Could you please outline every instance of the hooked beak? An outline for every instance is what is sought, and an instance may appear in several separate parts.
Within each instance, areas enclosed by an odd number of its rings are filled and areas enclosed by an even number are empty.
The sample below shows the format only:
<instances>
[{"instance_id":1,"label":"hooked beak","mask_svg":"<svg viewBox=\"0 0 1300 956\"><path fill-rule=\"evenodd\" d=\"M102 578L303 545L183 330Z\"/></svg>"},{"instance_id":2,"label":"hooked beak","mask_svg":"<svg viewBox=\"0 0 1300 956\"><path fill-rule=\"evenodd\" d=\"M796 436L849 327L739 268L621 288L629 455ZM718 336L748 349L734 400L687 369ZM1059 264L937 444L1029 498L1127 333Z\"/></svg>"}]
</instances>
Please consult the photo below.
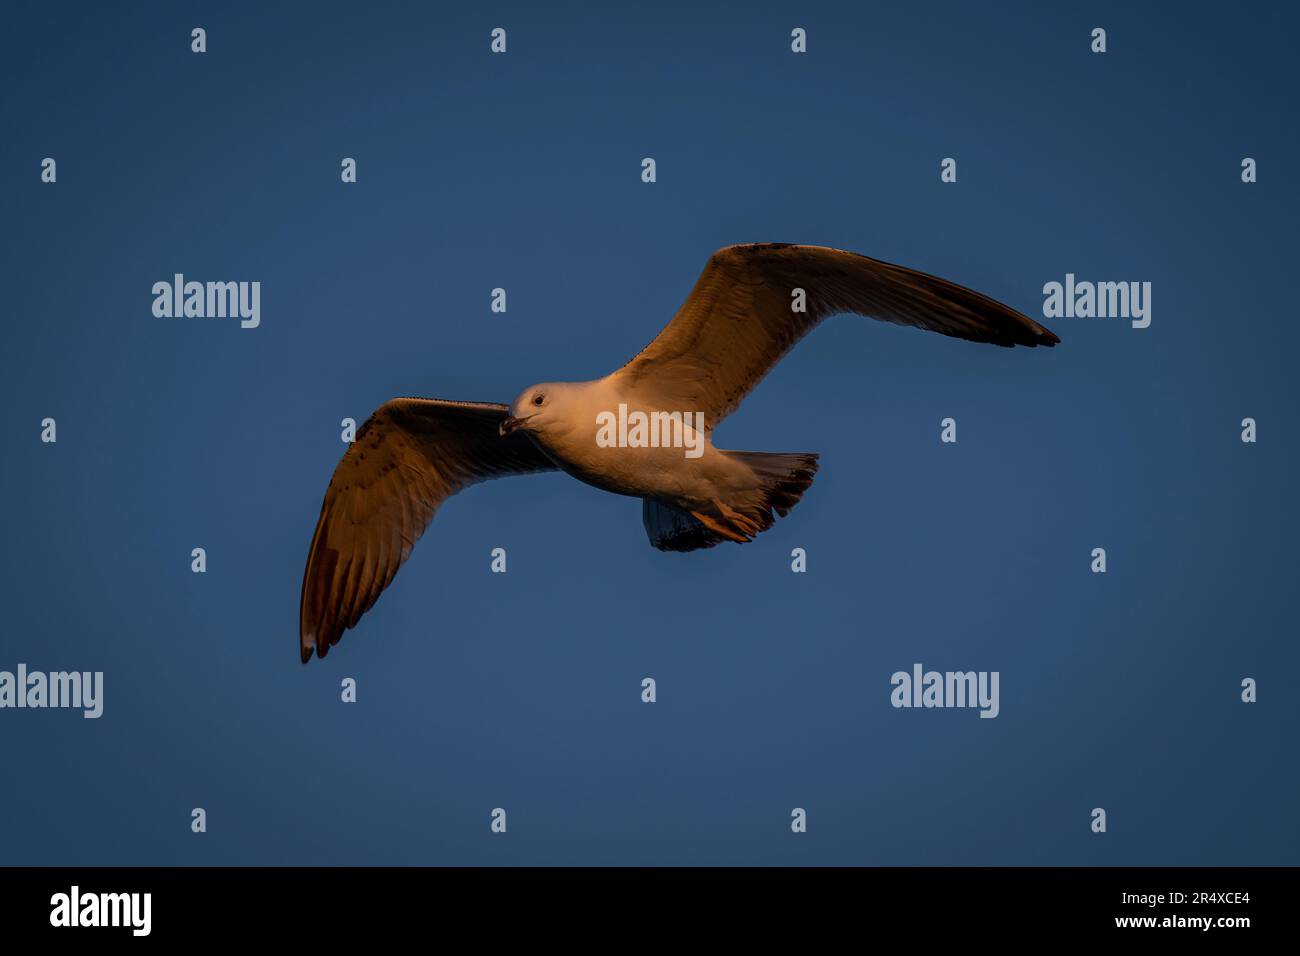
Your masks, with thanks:
<instances>
[{"instance_id":1,"label":"hooked beak","mask_svg":"<svg viewBox=\"0 0 1300 956\"><path fill-rule=\"evenodd\" d=\"M508 436L523 426L530 416L524 418L520 418L509 416L499 424L499 435L503 437Z\"/></svg>"}]
</instances>

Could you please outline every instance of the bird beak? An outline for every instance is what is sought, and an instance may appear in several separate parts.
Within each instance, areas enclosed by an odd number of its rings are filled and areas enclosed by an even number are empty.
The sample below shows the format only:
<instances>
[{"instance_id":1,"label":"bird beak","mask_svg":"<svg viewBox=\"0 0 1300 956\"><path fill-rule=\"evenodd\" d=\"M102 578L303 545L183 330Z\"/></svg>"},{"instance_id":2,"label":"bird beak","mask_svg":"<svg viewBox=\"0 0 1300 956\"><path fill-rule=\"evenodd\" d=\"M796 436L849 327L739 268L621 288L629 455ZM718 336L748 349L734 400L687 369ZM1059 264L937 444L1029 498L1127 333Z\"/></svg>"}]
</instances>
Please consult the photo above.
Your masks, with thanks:
<instances>
[{"instance_id":1,"label":"bird beak","mask_svg":"<svg viewBox=\"0 0 1300 956\"><path fill-rule=\"evenodd\" d=\"M526 419L522 419L511 416L503 420L499 426L499 435L503 437L510 435L522 426Z\"/></svg>"}]
</instances>

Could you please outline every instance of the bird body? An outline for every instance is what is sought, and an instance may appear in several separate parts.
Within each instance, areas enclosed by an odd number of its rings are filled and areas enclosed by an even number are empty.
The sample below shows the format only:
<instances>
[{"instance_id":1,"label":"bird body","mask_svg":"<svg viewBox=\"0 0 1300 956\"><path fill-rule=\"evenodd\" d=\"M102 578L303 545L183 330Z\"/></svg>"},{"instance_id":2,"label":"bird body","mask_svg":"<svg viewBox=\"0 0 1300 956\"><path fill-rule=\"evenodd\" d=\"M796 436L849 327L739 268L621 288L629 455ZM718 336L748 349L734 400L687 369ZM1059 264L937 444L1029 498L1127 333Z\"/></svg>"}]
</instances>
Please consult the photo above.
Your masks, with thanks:
<instances>
[{"instance_id":1,"label":"bird body","mask_svg":"<svg viewBox=\"0 0 1300 956\"><path fill-rule=\"evenodd\" d=\"M633 497L650 497L679 502L706 501L721 489L742 486L753 479L747 466L712 445L709 433L692 425L692 411L662 407L652 396L642 396L621 387L616 375L580 383L544 383L527 390L511 407L507 432L524 431L559 469L584 482L605 491ZM629 409L629 414L652 422L656 413L682 419L680 442L651 444L644 434L639 443L629 444L626 437L611 443L601 443L602 419L616 421L618 408ZM540 407L530 404L538 394L545 400ZM695 458L685 453L698 446L701 453Z\"/></svg>"},{"instance_id":2,"label":"bird body","mask_svg":"<svg viewBox=\"0 0 1300 956\"><path fill-rule=\"evenodd\" d=\"M830 314L852 312L974 341L1007 346L1056 345L1057 337L1030 318L981 294L924 273L827 247L767 243L726 247L714 254L676 317L635 358L608 376L590 381L541 383L524 390L511 405L405 398L385 402L363 425L332 477L310 546L300 602L300 652L305 663L315 651L321 657L361 618L391 581L442 501L473 483L498 477L557 469L602 491L643 499L643 524L652 546L664 551L692 551L726 542L747 543L796 505L818 472L817 454L732 451L713 446L712 430L801 338Z\"/></svg>"}]
</instances>

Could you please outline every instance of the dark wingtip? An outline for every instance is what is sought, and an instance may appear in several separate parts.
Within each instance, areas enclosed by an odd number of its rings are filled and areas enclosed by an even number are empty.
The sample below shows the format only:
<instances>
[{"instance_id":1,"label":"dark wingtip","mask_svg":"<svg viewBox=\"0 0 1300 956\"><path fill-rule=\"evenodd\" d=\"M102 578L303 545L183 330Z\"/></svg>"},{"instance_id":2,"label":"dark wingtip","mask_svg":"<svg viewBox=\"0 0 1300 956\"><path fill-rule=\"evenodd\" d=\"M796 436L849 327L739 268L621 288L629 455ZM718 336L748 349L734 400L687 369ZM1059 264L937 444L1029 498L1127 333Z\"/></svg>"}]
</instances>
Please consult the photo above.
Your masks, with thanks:
<instances>
[{"instance_id":1,"label":"dark wingtip","mask_svg":"<svg viewBox=\"0 0 1300 956\"><path fill-rule=\"evenodd\" d=\"M1045 347L1050 348L1054 347L1060 342L1060 338L1052 331L1028 318L1024 317L1031 325L1028 338L1021 337L1009 344L1014 345L1018 344L1030 347Z\"/></svg>"},{"instance_id":2,"label":"dark wingtip","mask_svg":"<svg viewBox=\"0 0 1300 956\"><path fill-rule=\"evenodd\" d=\"M318 656L324 658L327 647L321 648L317 639L317 634L308 632L300 635L300 657L303 664L308 663L312 658L314 650Z\"/></svg>"}]
</instances>

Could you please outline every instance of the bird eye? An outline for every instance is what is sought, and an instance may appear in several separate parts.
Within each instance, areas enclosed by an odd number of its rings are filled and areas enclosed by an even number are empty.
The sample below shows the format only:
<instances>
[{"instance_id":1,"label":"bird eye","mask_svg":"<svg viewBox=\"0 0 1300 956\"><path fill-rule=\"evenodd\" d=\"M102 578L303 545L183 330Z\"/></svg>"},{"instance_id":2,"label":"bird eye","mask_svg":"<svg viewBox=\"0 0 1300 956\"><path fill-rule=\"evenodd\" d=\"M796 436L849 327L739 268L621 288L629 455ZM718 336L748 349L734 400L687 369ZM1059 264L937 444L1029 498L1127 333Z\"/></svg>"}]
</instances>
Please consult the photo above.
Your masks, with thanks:
<instances>
[{"instance_id":1,"label":"bird eye","mask_svg":"<svg viewBox=\"0 0 1300 956\"><path fill-rule=\"evenodd\" d=\"M535 395L533 399L533 404L536 406L541 406L544 401L544 395L540 394Z\"/></svg>"}]
</instances>

